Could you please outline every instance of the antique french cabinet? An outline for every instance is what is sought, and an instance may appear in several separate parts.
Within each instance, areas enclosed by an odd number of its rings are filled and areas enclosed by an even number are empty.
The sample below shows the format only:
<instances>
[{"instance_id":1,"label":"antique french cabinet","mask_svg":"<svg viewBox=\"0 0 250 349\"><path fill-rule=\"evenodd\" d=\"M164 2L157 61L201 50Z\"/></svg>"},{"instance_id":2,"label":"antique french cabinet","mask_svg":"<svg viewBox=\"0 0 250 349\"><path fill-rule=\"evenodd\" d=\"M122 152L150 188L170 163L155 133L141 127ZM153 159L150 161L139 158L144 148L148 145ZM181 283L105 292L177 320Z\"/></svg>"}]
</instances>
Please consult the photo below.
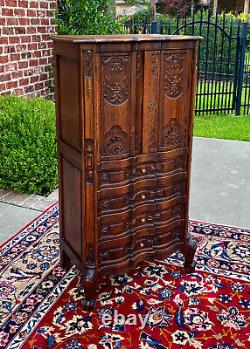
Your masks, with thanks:
<instances>
[{"instance_id":1,"label":"antique french cabinet","mask_svg":"<svg viewBox=\"0 0 250 349\"><path fill-rule=\"evenodd\" d=\"M55 36L54 40L58 145L60 194L61 261L64 267L69 267L71 263L77 265L81 272L86 296L84 307L93 307L99 279L101 275L120 273L144 260L163 259L178 249L184 252L186 268L192 264L194 248L187 234L189 189L193 115L196 75L197 48L199 41L199 37L153 35L114 35L110 36Z\"/></svg>"}]
</instances>

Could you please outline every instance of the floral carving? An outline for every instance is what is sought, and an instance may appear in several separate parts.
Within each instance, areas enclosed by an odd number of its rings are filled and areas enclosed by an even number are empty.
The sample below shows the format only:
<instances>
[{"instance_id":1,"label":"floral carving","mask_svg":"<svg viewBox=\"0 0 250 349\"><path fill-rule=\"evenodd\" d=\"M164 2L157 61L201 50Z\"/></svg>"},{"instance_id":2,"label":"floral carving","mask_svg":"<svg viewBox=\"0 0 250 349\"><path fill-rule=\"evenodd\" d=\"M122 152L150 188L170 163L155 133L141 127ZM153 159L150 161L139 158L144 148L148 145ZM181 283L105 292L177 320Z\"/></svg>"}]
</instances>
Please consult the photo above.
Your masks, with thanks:
<instances>
[{"instance_id":1,"label":"floral carving","mask_svg":"<svg viewBox=\"0 0 250 349\"><path fill-rule=\"evenodd\" d=\"M136 78L138 79L140 76L142 71L143 59L143 55L141 51L138 51L136 58Z\"/></svg>"},{"instance_id":2,"label":"floral carving","mask_svg":"<svg viewBox=\"0 0 250 349\"><path fill-rule=\"evenodd\" d=\"M123 131L122 130L120 126L116 125L114 126L113 126L109 132L105 134L105 136L103 150L104 155L121 155L128 154L129 150L129 138L127 133Z\"/></svg>"},{"instance_id":3,"label":"floral carving","mask_svg":"<svg viewBox=\"0 0 250 349\"><path fill-rule=\"evenodd\" d=\"M86 78L90 79L92 76L92 60L93 54L92 56L92 51L88 50L86 50L86 52L85 50L83 54L84 56L84 74L85 78Z\"/></svg>"},{"instance_id":4,"label":"floral carving","mask_svg":"<svg viewBox=\"0 0 250 349\"><path fill-rule=\"evenodd\" d=\"M103 89L104 89L103 95L105 100L111 104L118 105L123 103L128 100L128 92L129 80L127 72L128 68L128 62L129 56L112 56L110 57L106 57L102 60L104 67L104 85Z\"/></svg>"},{"instance_id":5,"label":"floral carving","mask_svg":"<svg viewBox=\"0 0 250 349\"><path fill-rule=\"evenodd\" d=\"M172 98L177 98L183 91L183 66L185 55L182 53L176 53L172 54L166 54L165 57L165 63L166 61L165 70L165 85L164 89L165 91L165 95Z\"/></svg>"},{"instance_id":6,"label":"floral carving","mask_svg":"<svg viewBox=\"0 0 250 349\"><path fill-rule=\"evenodd\" d=\"M176 118L173 117L168 124L164 127L162 131L162 135L161 144L163 148L166 148L182 144L182 136L181 127L177 121Z\"/></svg>"},{"instance_id":7,"label":"floral carving","mask_svg":"<svg viewBox=\"0 0 250 349\"><path fill-rule=\"evenodd\" d=\"M156 148L155 135L155 128L151 128L150 133L150 137L149 150L153 152L153 150L154 152Z\"/></svg>"},{"instance_id":8,"label":"floral carving","mask_svg":"<svg viewBox=\"0 0 250 349\"><path fill-rule=\"evenodd\" d=\"M157 76L159 72L159 54L153 54L152 57L152 61L151 65L152 73Z\"/></svg>"}]
</instances>

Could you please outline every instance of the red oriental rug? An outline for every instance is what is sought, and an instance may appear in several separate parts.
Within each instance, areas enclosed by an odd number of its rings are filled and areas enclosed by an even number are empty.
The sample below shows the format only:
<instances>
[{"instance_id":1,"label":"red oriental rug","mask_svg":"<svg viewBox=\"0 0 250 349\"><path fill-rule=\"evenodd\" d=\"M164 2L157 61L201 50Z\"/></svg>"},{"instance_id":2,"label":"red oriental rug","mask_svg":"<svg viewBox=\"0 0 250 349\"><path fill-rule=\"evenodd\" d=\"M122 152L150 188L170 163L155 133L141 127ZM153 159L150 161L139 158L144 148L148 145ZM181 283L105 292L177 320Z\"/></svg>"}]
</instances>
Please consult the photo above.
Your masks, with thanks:
<instances>
[{"instance_id":1,"label":"red oriental rug","mask_svg":"<svg viewBox=\"0 0 250 349\"><path fill-rule=\"evenodd\" d=\"M145 263L132 273L109 278L101 283L96 309L92 312L86 312L81 309L81 300L84 296L84 291L81 286L77 271L73 268L67 273L60 267L58 262L59 252L58 206L54 205L0 248L0 266L1 270L0 289L0 348L15 349L19 348L30 349L164 349L237 349L250 347L250 330L249 326L250 304L249 270L250 264L250 252L249 247L250 231L245 229L190 221L190 233L199 241L196 256L196 272L187 275L182 268L183 259L181 254L172 255L168 260Z\"/></svg>"}]
</instances>

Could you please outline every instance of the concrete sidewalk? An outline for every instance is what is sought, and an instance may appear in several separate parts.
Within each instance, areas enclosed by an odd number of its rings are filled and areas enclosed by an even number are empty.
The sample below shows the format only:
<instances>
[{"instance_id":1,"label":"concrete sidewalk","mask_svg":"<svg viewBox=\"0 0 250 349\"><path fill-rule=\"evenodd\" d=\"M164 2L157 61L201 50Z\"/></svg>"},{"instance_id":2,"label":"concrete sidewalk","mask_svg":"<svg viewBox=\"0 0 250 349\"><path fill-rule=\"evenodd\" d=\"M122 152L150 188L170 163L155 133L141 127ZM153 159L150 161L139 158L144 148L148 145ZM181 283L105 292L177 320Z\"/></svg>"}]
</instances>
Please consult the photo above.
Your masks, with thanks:
<instances>
[{"instance_id":1,"label":"concrete sidewalk","mask_svg":"<svg viewBox=\"0 0 250 349\"><path fill-rule=\"evenodd\" d=\"M200 138L194 137L193 151L190 210L189 218L215 223L246 227L250 228L250 142L246 142L223 140ZM0 204L0 244L14 234L32 219L39 215L44 208L43 205L35 205L32 209L20 207L12 204L8 204L3 201ZM48 205L52 204L49 201Z\"/></svg>"},{"instance_id":2,"label":"concrete sidewalk","mask_svg":"<svg viewBox=\"0 0 250 349\"><path fill-rule=\"evenodd\" d=\"M195 137L193 145L193 155L191 179L190 211L189 215L191 219L203 220L209 222L250 228L250 142L200 138Z\"/></svg>"}]
</instances>

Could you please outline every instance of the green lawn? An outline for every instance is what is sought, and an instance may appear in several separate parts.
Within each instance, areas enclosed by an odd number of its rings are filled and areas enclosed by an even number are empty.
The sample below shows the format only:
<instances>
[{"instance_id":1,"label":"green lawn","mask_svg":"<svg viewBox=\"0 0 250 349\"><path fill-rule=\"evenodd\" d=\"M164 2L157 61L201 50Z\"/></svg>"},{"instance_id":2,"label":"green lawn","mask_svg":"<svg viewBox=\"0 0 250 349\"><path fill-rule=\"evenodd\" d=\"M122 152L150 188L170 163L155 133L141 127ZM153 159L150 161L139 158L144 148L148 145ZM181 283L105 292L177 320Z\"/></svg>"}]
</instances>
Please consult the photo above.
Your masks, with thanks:
<instances>
[{"instance_id":1,"label":"green lawn","mask_svg":"<svg viewBox=\"0 0 250 349\"><path fill-rule=\"evenodd\" d=\"M250 141L250 116L237 116L225 114L220 114L218 115L199 115L195 116L194 129L194 136L204 137L211 138L230 139L235 140Z\"/></svg>"}]
</instances>

